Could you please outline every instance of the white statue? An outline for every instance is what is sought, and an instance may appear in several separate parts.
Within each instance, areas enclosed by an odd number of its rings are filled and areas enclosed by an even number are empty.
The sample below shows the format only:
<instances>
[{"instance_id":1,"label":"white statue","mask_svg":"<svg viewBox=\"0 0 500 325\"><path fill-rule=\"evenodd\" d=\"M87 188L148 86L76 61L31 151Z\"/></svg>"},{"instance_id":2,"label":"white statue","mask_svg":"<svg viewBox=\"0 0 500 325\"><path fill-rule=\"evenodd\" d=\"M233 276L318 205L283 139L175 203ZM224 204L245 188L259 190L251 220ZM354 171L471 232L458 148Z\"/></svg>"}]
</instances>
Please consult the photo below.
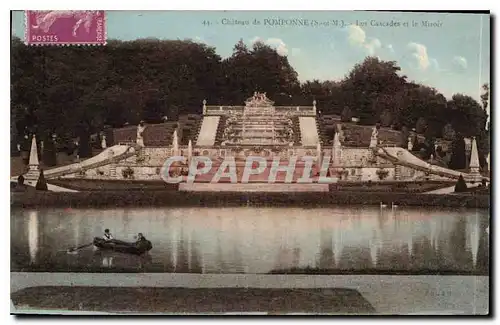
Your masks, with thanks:
<instances>
[{"instance_id":1,"label":"white statue","mask_svg":"<svg viewBox=\"0 0 500 325\"><path fill-rule=\"evenodd\" d=\"M411 136L409 136L408 139L408 143L407 148L408 146L408 151L412 151L413 147L413 145Z\"/></svg>"},{"instance_id":2,"label":"white statue","mask_svg":"<svg viewBox=\"0 0 500 325\"><path fill-rule=\"evenodd\" d=\"M370 148L375 147L377 146L378 140L378 129L376 125L372 130L371 138L370 143Z\"/></svg>"},{"instance_id":3,"label":"white statue","mask_svg":"<svg viewBox=\"0 0 500 325\"><path fill-rule=\"evenodd\" d=\"M107 147L106 139L106 135L104 134L102 134L101 137L101 147L102 149L106 149Z\"/></svg>"},{"instance_id":4,"label":"white statue","mask_svg":"<svg viewBox=\"0 0 500 325\"><path fill-rule=\"evenodd\" d=\"M137 129L137 135L136 142L138 146L144 147L144 139L143 137L144 131L146 127L144 124L144 121L141 121L138 126Z\"/></svg>"}]
</instances>

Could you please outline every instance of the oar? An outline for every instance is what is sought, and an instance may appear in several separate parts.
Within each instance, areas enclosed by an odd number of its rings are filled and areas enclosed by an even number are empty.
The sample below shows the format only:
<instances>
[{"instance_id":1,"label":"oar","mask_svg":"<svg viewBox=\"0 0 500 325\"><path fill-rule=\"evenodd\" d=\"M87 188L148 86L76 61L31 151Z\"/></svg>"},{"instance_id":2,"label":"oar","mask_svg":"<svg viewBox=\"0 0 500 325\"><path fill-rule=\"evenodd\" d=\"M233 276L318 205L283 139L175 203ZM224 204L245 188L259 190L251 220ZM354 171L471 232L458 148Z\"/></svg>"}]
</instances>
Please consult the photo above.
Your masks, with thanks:
<instances>
[{"instance_id":1,"label":"oar","mask_svg":"<svg viewBox=\"0 0 500 325\"><path fill-rule=\"evenodd\" d=\"M76 247L68 249L68 253L71 253L76 251L90 246L94 244L92 243L94 242L90 243Z\"/></svg>"}]
</instances>

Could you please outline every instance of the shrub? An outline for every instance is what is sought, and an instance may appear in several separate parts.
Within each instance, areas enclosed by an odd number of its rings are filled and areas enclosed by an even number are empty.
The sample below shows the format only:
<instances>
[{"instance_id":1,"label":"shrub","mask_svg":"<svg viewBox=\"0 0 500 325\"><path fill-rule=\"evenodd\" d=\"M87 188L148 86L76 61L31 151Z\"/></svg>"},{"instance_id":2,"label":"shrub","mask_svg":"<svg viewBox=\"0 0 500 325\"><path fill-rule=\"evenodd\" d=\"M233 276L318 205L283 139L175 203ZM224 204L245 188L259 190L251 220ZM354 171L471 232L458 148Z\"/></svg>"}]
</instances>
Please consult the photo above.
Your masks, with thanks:
<instances>
[{"instance_id":1,"label":"shrub","mask_svg":"<svg viewBox=\"0 0 500 325\"><path fill-rule=\"evenodd\" d=\"M465 144L463 136L459 134L457 134L452 144L452 152L450 161L449 166L449 168L454 169L464 169L466 166L466 159L465 154L466 156Z\"/></svg>"},{"instance_id":2,"label":"shrub","mask_svg":"<svg viewBox=\"0 0 500 325\"><path fill-rule=\"evenodd\" d=\"M346 105L342 111L341 116L341 121L344 122L351 122L352 117L352 113L351 109L347 106Z\"/></svg>"},{"instance_id":3,"label":"shrub","mask_svg":"<svg viewBox=\"0 0 500 325\"><path fill-rule=\"evenodd\" d=\"M142 155L140 155L136 157L136 162L138 163L142 163L146 161L146 156Z\"/></svg>"},{"instance_id":4,"label":"shrub","mask_svg":"<svg viewBox=\"0 0 500 325\"><path fill-rule=\"evenodd\" d=\"M380 180L384 180L388 175L389 173L390 172L384 169L378 169L376 172L377 175Z\"/></svg>"},{"instance_id":5,"label":"shrub","mask_svg":"<svg viewBox=\"0 0 500 325\"><path fill-rule=\"evenodd\" d=\"M407 126L403 126L400 133L400 143L399 145L403 148L407 149L408 147L408 139L410 135L410 133Z\"/></svg>"},{"instance_id":6,"label":"shrub","mask_svg":"<svg viewBox=\"0 0 500 325\"><path fill-rule=\"evenodd\" d=\"M417 133L420 134L424 134L427 128L427 123L425 118L421 117L417 120L415 128Z\"/></svg>"},{"instance_id":7,"label":"shrub","mask_svg":"<svg viewBox=\"0 0 500 325\"><path fill-rule=\"evenodd\" d=\"M349 171L348 170L344 168L345 169L338 170L337 173L339 179L342 180L346 179L348 177L349 173Z\"/></svg>"},{"instance_id":8,"label":"shrub","mask_svg":"<svg viewBox=\"0 0 500 325\"><path fill-rule=\"evenodd\" d=\"M49 137L44 141L44 145L43 156L42 160L45 166L47 166L51 167L57 165L56 149L55 146L54 141Z\"/></svg>"},{"instance_id":9,"label":"shrub","mask_svg":"<svg viewBox=\"0 0 500 325\"><path fill-rule=\"evenodd\" d=\"M393 120L391 111L389 109L385 109L382 113L380 117L380 121L383 127L389 127L392 123Z\"/></svg>"},{"instance_id":10,"label":"shrub","mask_svg":"<svg viewBox=\"0 0 500 325\"><path fill-rule=\"evenodd\" d=\"M122 170L122 172L123 178L128 179L129 179L133 178L134 172L134 170L130 167L125 168L127 169Z\"/></svg>"},{"instance_id":11,"label":"shrub","mask_svg":"<svg viewBox=\"0 0 500 325\"><path fill-rule=\"evenodd\" d=\"M442 137L446 140L448 140L450 141L454 139L455 135L455 131L452 126L450 122L443 127L442 133Z\"/></svg>"},{"instance_id":12,"label":"shrub","mask_svg":"<svg viewBox=\"0 0 500 325\"><path fill-rule=\"evenodd\" d=\"M466 192L468 188L462 175L461 174L455 186L455 192Z\"/></svg>"},{"instance_id":13,"label":"shrub","mask_svg":"<svg viewBox=\"0 0 500 325\"><path fill-rule=\"evenodd\" d=\"M49 190L48 189L47 183L45 179L43 169L40 170L40 175L35 187L36 190L45 191Z\"/></svg>"}]
</instances>

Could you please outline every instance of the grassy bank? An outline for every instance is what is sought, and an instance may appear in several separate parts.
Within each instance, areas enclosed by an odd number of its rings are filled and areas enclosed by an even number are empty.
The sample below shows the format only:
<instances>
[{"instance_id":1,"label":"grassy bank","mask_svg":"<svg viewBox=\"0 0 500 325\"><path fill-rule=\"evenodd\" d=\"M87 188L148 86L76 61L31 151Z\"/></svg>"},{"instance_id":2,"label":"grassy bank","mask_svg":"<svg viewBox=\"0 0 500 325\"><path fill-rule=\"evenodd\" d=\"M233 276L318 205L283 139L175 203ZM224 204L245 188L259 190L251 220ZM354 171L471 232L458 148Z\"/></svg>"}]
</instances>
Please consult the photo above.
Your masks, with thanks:
<instances>
[{"instance_id":1,"label":"grassy bank","mask_svg":"<svg viewBox=\"0 0 500 325\"><path fill-rule=\"evenodd\" d=\"M150 206L175 206L216 207L239 206L302 207L326 207L338 205L378 205L382 202L390 204L392 202L401 206L425 206L448 207L489 208L490 195L472 193L443 195L444 194L418 194L379 192L347 192L283 193L203 192L153 191L105 191L101 192L91 191L71 193L65 192L41 192L11 193L11 207L31 208L42 207L83 207L95 208L99 207Z\"/></svg>"}]
</instances>

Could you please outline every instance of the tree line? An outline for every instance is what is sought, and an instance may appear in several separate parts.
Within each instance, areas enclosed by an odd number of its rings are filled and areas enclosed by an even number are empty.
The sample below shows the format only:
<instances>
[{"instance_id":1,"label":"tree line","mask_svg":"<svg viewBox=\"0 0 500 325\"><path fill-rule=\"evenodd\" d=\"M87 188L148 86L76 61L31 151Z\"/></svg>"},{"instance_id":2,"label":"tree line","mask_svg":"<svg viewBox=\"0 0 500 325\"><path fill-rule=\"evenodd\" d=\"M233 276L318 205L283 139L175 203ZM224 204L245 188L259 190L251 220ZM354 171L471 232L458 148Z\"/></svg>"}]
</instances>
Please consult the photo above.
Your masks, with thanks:
<instances>
[{"instance_id":1,"label":"tree line","mask_svg":"<svg viewBox=\"0 0 500 325\"><path fill-rule=\"evenodd\" d=\"M143 39L132 41L111 40L105 47L28 47L18 38L13 38L11 56L11 138L13 147L28 134L37 134L38 138L44 140L45 148L52 148L52 133L61 141L79 137L82 157L89 157L89 136L100 131L106 126L121 127L127 123L136 124L141 120L151 123L160 122L165 115L172 121L185 114L202 114L202 100L214 105L241 105L255 90L264 92L279 105L310 105L316 100L318 109L323 115L338 114L346 122L357 116L360 124L371 125L376 123L399 130L414 129L427 137L441 137L451 140L461 137L479 137L481 151L489 150L489 134L486 128L489 87L485 84L481 104L467 94L456 94L449 100L435 88L410 81L401 72L397 62L368 57L353 67L341 81L323 81L315 80L300 82L297 74L286 56L279 55L275 49L259 41L248 47L241 40L235 45L231 57L222 58L213 47L190 40L171 40Z\"/></svg>"}]
</instances>

